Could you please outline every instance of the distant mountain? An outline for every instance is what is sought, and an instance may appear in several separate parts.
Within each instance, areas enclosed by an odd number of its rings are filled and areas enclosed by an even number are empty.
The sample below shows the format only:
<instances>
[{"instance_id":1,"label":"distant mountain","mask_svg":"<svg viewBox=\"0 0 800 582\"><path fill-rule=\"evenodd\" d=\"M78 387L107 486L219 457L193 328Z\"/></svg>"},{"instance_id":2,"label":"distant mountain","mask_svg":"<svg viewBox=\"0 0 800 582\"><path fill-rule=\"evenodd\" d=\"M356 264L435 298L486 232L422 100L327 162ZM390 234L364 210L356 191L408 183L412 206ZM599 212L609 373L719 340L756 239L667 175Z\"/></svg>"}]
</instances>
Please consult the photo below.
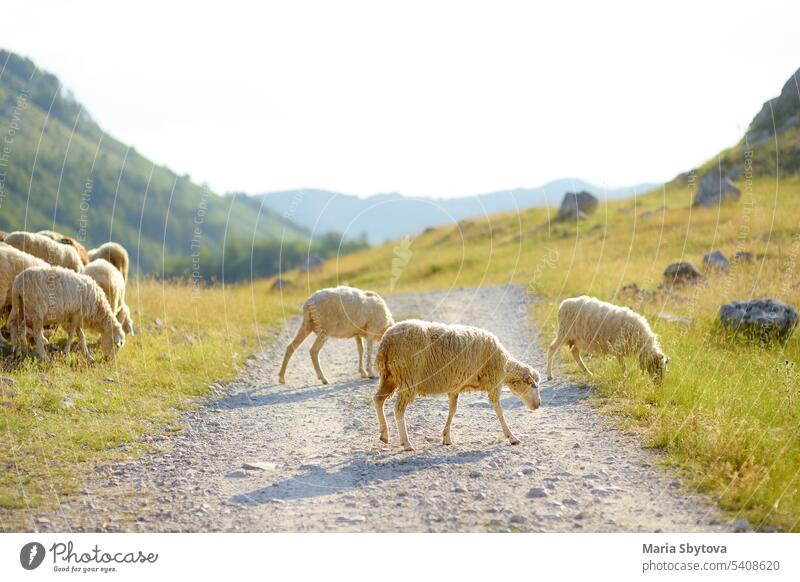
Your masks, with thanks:
<instances>
[{"instance_id":1,"label":"distant mountain","mask_svg":"<svg viewBox=\"0 0 800 582\"><path fill-rule=\"evenodd\" d=\"M217 256L225 240L240 239L248 243L278 240L283 234L289 240L308 240L308 231L244 196L221 196L157 164L105 133L82 106L65 92L56 77L37 68L33 61L0 49L0 226L3 231L55 229L80 239L88 248L112 239L128 247L134 269L138 265L143 272L157 271L173 257ZM215 146L214 137L209 135L209 147Z\"/></svg>"},{"instance_id":2,"label":"distant mountain","mask_svg":"<svg viewBox=\"0 0 800 582\"><path fill-rule=\"evenodd\" d=\"M535 188L520 188L465 197L452 198L408 197L397 193L379 194L365 198L323 190L303 189L262 194L255 197L267 207L285 216L316 234L331 231L342 232L348 239L365 233L371 243L379 243L422 231L426 228L456 222L465 218L539 206L558 206L566 192L585 190L603 199L619 199L643 193L654 188L657 184L642 184L623 188L607 189L576 179L559 179Z\"/></svg>"}]
</instances>

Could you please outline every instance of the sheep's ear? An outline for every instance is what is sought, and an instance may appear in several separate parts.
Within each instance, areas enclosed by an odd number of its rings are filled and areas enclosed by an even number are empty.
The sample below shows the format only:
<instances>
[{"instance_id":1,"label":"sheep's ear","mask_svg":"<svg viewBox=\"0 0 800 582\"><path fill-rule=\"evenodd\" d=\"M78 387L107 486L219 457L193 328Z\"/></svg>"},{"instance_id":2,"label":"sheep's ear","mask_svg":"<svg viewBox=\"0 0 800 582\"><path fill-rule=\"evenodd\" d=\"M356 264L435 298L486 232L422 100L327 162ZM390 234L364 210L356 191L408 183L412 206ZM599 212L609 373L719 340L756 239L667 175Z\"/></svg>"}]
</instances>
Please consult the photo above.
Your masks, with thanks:
<instances>
[{"instance_id":1,"label":"sheep's ear","mask_svg":"<svg viewBox=\"0 0 800 582\"><path fill-rule=\"evenodd\" d=\"M533 384L534 380L534 379L531 375L526 373L523 378L523 382L526 384Z\"/></svg>"}]
</instances>

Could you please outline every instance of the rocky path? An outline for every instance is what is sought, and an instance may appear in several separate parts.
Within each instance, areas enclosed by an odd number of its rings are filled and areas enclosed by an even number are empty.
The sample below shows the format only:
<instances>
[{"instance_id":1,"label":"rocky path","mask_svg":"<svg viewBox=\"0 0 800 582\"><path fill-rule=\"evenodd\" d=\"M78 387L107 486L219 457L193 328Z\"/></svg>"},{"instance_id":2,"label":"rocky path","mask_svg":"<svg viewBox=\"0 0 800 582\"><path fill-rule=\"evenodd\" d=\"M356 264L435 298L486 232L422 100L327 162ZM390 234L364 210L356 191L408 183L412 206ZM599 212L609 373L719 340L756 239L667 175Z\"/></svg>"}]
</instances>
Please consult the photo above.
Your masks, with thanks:
<instances>
[{"instance_id":1,"label":"rocky path","mask_svg":"<svg viewBox=\"0 0 800 582\"><path fill-rule=\"evenodd\" d=\"M447 412L447 399L416 399L407 413L410 435L418 450L407 454L398 448L390 402L387 407L393 446L380 443L371 399L378 381L357 378L355 345L351 340L331 340L323 350L321 360L332 385L317 385L307 352L310 340L296 353L290 365L286 385L275 384L284 346L295 331L287 328L278 343L252 361L241 378L221 389L220 398L183 418L186 430L177 437L155 441L152 453L137 461L98 468L83 495L63 505L52 519L51 529L81 531L442 531L713 531L725 529L717 510L683 488L675 476L655 467L655 458L586 404L587 389L562 381L544 382L542 408L530 412L508 392L502 401L510 427L524 441L518 446L507 445L490 404L479 394L463 394L452 431L453 446L440 445L440 434ZM522 287L509 286L391 297L389 304L398 318L410 316L477 325L493 331L514 355L543 371L545 358L528 323L528 299Z\"/></svg>"}]
</instances>

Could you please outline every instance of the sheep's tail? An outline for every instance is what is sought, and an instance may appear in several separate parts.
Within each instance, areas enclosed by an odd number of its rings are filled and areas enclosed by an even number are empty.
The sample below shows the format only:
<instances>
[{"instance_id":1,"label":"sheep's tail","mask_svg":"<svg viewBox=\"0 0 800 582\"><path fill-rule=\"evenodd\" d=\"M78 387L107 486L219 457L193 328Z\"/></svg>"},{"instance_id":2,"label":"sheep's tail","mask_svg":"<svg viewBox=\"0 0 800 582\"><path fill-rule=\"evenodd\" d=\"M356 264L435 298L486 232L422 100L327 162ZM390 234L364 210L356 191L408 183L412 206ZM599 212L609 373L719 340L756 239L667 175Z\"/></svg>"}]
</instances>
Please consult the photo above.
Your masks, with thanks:
<instances>
[{"instance_id":1,"label":"sheep's tail","mask_svg":"<svg viewBox=\"0 0 800 582\"><path fill-rule=\"evenodd\" d=\"M375 359L375 366L380 376L385 377L388 372L388 359L387 348L388 342L384 341L386 336L384 333L384 339L379 344Z\"/></svg>"}]
</instances>

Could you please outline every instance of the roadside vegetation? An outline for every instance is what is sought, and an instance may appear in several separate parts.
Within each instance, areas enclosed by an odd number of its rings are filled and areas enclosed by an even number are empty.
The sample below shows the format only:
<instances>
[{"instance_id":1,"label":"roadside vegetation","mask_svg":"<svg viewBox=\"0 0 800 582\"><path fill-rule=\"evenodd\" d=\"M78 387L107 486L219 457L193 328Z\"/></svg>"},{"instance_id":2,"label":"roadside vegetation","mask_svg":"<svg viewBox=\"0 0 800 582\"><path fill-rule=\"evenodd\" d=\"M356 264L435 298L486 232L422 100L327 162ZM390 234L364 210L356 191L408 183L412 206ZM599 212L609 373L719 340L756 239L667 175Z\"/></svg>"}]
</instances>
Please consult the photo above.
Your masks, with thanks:
<instances>
[{"instance_id":1,"label":"roadside vegetation","mask_svg":"<svg viewBox=\"0 0 800 582\"><path fill-rule=\"evenodd\" d=\"M800 525L800 332L796 331L786 344L764 345L728 336L716 324L720 305L731 300L771 297L800 308L800 181L796 175L783 178L755 178L750 185L742 178L740 202L713 208L691 208L696 182L708 166L637 199L603 203L594 214L578 223L551 223L553 212L542 209L475 219L424 233L405 245L391 244L327 263L327 279L382 291L406 292L511 283L522 284L535 299L531 318L541 330L543 348L553 339L559 302L567 297L586 294L628 305L647 316L672 362L663 388L656 388L630 363L625 375L614 358L595 358L587 364L595 375L591 388L596 404L614 414L625 427L639 431L646 445L664 452L664 461L681 468L689 485L710 494L722 507L745 517L758 526L797 531ZM719 249L730 259L738 249L753 253L753 263L734 263L729 273L708 273L706 284L669 292L659 288L666 265L684 259L702 268L703 253ZM584 381L566 350L559 354L556 375L573 374L577 381ZM640 293L621 291L629 283L637 283ZM734 158L741 148L723 154Z\"/></svg>"}]
</instances>

